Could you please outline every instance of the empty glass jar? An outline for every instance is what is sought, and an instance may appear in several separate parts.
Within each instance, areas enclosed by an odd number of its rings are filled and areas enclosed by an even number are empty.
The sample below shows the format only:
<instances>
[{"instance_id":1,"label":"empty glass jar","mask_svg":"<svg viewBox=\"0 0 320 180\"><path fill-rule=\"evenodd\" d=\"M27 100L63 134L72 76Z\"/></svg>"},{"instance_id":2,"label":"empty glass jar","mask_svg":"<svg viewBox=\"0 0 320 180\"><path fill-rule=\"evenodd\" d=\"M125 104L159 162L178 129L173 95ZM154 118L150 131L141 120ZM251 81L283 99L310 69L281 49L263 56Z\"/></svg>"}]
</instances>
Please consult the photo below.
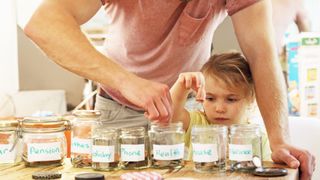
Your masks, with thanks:
<instances>
[{"instance_id":1,"label":"empty glass jar","mask_svg":"<svg viewBox=\"0 0 320 180\"><path fill-rule=\"evenodd\" d=\"M65 128L65 121L58 120L56 117L33 117L29 118L25 118L21 124L23 143L23 149L22 156L26 166L32 166L30 167L41 166L55 166L62 165L66 154L66 139L64 134Z\"/></svg>"},{"instance_id":2,"label":"empty glass jar","mask_svg":"<svg viewBox=\"0 0 320 180\"><path fill-rule=\"evenodd\" d=\"M71 160L73 167L80 167L78 168L84 167L91 168L92 164L91 152L92 150L92 135L95 129L96 129L100 126L100 122L99 119L101 115L100 111L96 110L79 110L72 112L75 117L73 121L72 120L71 139Z\"/></svg>"},{"instance_id":3,"label":"empty glass jar","mask_svg":"<svg viewBox=\"0 0 320 180\"><path fill-rule=\"evenodd\" d=\"M262 158L262 142L261 133L259 125L253 124L244 124L242 125L239 124L230 126L229 149L230 170L242 171L246 171L244 172L250 171L256 168L255 162L256 163L262 164L261 160Z\"/></svg>"},{"instance_id":4,"label":"empty glass jar","mask_svg":"<svg viewBox=\"0 0 320 180\"><path fill-rule=\"evenodd\" d=\"M120 165L122 169L140 169L147 168L149 164L149 157L148 142L148 138L146 134L145 129L144 127L133 127L129 128L125 128L121 129L120 142L120 149L121 153L120 160Z\"/></svg>"},{"instance_id":5,"label":"empty glass jar","mask_svg":"<svg viewBox=\"0 0 320 180\"><path fill-rule=\"evenodd\" d=\"M0 165L13 165L19 162L20 162L21 158L19 152L20 154L20 145L19 140L20 142L19 134L19 130L18 121L16 120L0 120Z\"/></svg>"},{"instance_id":6,"label":"empty glass jar","mask_svg":"<svg viewBox=\"0 0 320 180\"><path fill-rule=\"evenodd\" d=\"M185 134L183 128L182 123L172 123L170 124L152 124L150 129L148 133L149 134L151 154L151 166L155 168L177 168L183 166L184 164L183 160L184 156L184 136Z\"/></svg>"},{"instance_id":7,"label":"empty glass jar","mask_svg":"<svg viewBox=\"0 0 320 180\"><path fill-rule=\"evenodd\" d=\"M114 170L118 168L119 161L120 157L119 152L119 137L118 130L114 128L98 128L93 134L92 159L92 167L94 170L107 171Z\"/></svg>"},{"instance_id":8,"label":"empty glass jar","mask_svg":"<svg viewBox=\"0 0 320 180\"><path fill-rule=\"evenodd\" d=\"M226 126L221 125L199 126L201 125L192 127L191 135L192 149L192 156L194 164L194 170L200 172L222 172L226 170L226 163L227 141L227 136L228 130Z\"/></svg>"}]
</instances>

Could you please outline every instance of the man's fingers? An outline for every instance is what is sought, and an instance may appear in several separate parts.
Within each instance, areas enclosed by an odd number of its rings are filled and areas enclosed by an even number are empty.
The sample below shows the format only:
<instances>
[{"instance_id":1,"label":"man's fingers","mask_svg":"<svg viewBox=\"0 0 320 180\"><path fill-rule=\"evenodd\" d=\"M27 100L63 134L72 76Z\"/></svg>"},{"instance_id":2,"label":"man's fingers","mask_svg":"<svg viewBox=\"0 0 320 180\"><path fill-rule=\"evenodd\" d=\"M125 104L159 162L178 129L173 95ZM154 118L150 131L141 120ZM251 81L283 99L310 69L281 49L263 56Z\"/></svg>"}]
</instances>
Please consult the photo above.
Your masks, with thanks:
<instances>
[{"instance_id":1,"label":"man's fingers","mask_svg":"<svg viewBox=\"0 0 320 180\"><path fill-rule=\"evenodd\" d=\"M147 108L147 112L144 114L146 115L148 119L153 120L157 120L159 116L159 113L154 103L153 102L149 102L151 103L148 103Z\"/></svg>"},{"instance_id":2,"label":"man's fingers","mask_svg":"<svg viewBox=\"0 0 320 180\"><path fill-rule=\"evenodd\" d=\"M192 85L192 77L191 77L188 75L186 75L185 78L185 83L186 89L190 89Z\"/></svg>"},{"instance_id":3,"label":"man's fingers","mask_svg":"<svg viewBox=\"0 0 320 180\"><path fill-rule=\"evenodd\" d=\"M284 162L285 163L291 168L298 168L300 164L298 160L293 156L290 153L287 149L282 149L278 150L276 152L272 153L272 158L275 162L280 163Z\"/></svg>"},{"instance_id":4,"label":"man's fingers","mask_svg":"<svg viewBox=\"0 0 320 180\"><path fill-rule=\"evenodd\" d=\"M159 113L158 121L159 120L161 122L166 122L170 119L167 118L169 117L169 113L166 105L168 105L168 103L165 99L167 98L159 98L157 99L156 100L156 106Z\"/></svg>"},{"instance_id":5,"label":"man's fingers","mask_svg":"<svg viewBox=\"0 0 320 180\"><path fill-rule=\"evenodd\" d=\"M171 97L169 92L167 92L165 97L161 99L163 100L162 101L165 107L167 112L167 115L166 119L163 120L168 122L172 117L173 113L172 110L173 112L172 103Z\"/></svg>"},{"instance_id":6,"label":"man's fingers","mask_svg":"<svg viewBox=\"0 0 320 180\"><path fill-rule=\"evenodd\" d=\"M153 102L148 105L147 113L146 111L145 116L149 119L153 121L157 120L161 122L168 122L169 119L172 114L171 104L170 104L169 100L166 97L162 98L156 98Z\"/></svg>"},{"instance_id":7,"label":"man's fingers","mask_svg":"<svg viewBox=\"0 0 320 180\"><path fill-rule=\"evenodd\" d=\"M294 149L294 148L290 150L291 154L297 158L298 159L300 163L300 168L301 174L300 178L303 180L306 179L311 179L313 172L315 168L315 157L308 151L298 149Z\"/></svg>"}]
</instances>

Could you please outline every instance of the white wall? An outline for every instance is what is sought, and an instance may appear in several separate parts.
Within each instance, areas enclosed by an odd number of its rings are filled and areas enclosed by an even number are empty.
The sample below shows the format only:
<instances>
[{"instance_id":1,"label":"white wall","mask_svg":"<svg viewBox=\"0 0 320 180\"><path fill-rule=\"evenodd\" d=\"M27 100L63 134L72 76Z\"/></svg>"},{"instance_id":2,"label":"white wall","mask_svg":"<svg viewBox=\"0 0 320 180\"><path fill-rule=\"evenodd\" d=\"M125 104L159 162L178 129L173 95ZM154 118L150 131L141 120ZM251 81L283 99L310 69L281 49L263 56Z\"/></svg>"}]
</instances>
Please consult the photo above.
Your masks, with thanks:
<instances>
[{"instance_id":1,"label":"white wall","mask_svg":"<svg viewBox=\"0 0 320 180\"><path fill-rule=\"evenodd\" d=\"M18 25L22 28L26 25L36 8L38 7L41 2L41 0L15 0L17 1L16 5L17 9L17 21Z\"/></svg>"},{"instance_id":2,"label":"white wall","mask_svg":"<svg viewBox=\"0 0 320 180\"><path fill-rule=\"evenodd\" d=\"M66 91L67 102L75 107L82 99L82 90L84 86L84 79L68 71L57 65L48 58L37 45L32 42L23 32L22 28L23 29L30 18L34 12L41 2L41 0L17 0L17 22L19 26L17 31L18 41L19 69L19 78L20 90L46 90L61 89Z\"/></svg>"},{"instance_id":3,"label":"white wall","mask_svg":"<svg viewBox=\"0 0 320 180\"><path fill-rule=\"evenodd\" d=\"M13 93L19 90L18 67L17 43L17 34L15 4L15 0L0 0L0 21L1 25L0 32L0 92Z\"/></svg>"}]
</instances>

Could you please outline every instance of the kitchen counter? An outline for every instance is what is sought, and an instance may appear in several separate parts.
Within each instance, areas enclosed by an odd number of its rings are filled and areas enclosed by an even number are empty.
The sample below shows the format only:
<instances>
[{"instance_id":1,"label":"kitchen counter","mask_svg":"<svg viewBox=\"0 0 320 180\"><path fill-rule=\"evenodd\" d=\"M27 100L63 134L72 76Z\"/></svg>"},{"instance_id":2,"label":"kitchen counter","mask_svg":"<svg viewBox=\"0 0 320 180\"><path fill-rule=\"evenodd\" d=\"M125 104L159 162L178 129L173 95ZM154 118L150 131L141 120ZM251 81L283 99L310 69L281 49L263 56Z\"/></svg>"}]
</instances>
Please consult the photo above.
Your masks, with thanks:
<instances>
[{"instance_id":1,"label":"kitchen counter","mask_svg":"<svg viewBox=\"0 0 320 180\"><path fill-rule=\"evenodd\" d=\"M259 177L249 174L245 173L233 172L228 171L225 173L220 174L214 173L198 173L193 171L193 163L187 161L186 164L183 168L179 169L169 170L171 169L156 169L150 168L142 170L120 170L108 172L96 171L89 168L73 168L69 159L66 159L63 166L53 167L47 167L35 168L25 167L23 163L13 166L0 166L0 179L5 180L18 180L22 179L25 180L32 179L32 173L42 171L59 171L63 174L61 179L66 180L72 180L76 174L83 173L91 172L103 173L107 179L120 179L120 176L124 173L138 171L151 171L160 173L165 179L184 179L188 180L195 179L243 179L247 180L252 179L261 179L268 180L266 179L279 180L294 180L299 179L299 173L298 169L290 169L283 165L275 164L271 162L264 162L264 167L280 167L288 169L288 175L281 177L265 178L267 177Z\"/></svg>"}]
</instances>

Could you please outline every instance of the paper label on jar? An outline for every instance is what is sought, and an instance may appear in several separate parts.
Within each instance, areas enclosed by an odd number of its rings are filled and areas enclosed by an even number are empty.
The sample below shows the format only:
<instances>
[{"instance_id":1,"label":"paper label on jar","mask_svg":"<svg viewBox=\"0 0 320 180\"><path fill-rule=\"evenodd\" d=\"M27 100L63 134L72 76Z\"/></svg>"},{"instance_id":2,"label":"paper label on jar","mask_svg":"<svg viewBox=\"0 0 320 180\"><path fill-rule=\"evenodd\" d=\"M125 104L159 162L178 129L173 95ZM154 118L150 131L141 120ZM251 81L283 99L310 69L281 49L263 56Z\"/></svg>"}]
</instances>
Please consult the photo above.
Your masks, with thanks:
<instances>
[{"instance_id":1,"label":"paper label on jar","mask_svg":"<svg viewBox=\"0 0 320 180\"><path fill-rule=\"evenodd\" d=\"M243 145L235 144L229 144L229 159L235 161L251 161L253 156L252 145L250 144Z\"/></svg>"},{"instance_id":2,"label":"paper label on jar","mask_svg":"<svg viewBox=\"0 0 320 180\"><path fill-rule=\"evenodd\" d=\"M134 162L141 161L145 160L145 146L144 144L134 145L121 144L121 160L123 161L127 161Z\"/></svg>"},{"instance_id":3,"label":"paper label on jar","mask_svg":"<svg viewBox=\"0 0 320 180\"><path fill-rule=\"evenodd\" d=\"M76 138L72 138L71 145L71 152L74 153L87 154L91 154L92 148L92 139L84 139Z\"/></svg>"},{"instance_id":4,"label":"paper label on jar","mask_svg":"<svg viewBox=\"0 0 320 180\"><path fill-rule=\"evenodd\" d=\"M109 146L93 145L92 148L92 161L95 162L114 162L114 157L115 147L113 146Z\"/></svg>"},{"instance_id":5,"label":"paper label on jar","mask_svg":"<svg viewBox=\"0 0 320 180\"><path fill-rule=\"evenodd\" d=\"M154 157L153 158L157 160L174 160L183 159L184 153L184 143L180 143L182 144L168 145L158 145L154 144L153 147L153 153Z\"/></svg>"},{"instance_id":6,"label":"paper label on jar","mask_svg":"<svg viewBox=\"0 0 320 180\"><path fill-rule=\"evenodd\" d=\"M12 148L13 144L0 144L0 164L3 163L13 163L15 162L16 154L16 148L13 149L11 153L10 150Z\"/></svg>"},{"instance_id":7,"label":"paper label on jar","mask_svg":"<svg viewBox=\"0 0 320 180\"><path fill-rule=\"evenodd\" d=\"M62 154L61 143L59 142L53 142L51 143L31 143L27 144L28 154L28 162L41 161L48 161L59 160L62 158L61 155Z\"/></svg>"},{"instance_id":8,"label":"paper label on jar","mask_svg":"<svg viewBox=\"0 0 320 180\"><path fill-rule=\"evenodd\" d=\"M192 143L193 161L196 162L213 162L218 161L218 155L217 148L217 144L200 144L194 143L193 145Z\"/></svg>"}]
</instances>

